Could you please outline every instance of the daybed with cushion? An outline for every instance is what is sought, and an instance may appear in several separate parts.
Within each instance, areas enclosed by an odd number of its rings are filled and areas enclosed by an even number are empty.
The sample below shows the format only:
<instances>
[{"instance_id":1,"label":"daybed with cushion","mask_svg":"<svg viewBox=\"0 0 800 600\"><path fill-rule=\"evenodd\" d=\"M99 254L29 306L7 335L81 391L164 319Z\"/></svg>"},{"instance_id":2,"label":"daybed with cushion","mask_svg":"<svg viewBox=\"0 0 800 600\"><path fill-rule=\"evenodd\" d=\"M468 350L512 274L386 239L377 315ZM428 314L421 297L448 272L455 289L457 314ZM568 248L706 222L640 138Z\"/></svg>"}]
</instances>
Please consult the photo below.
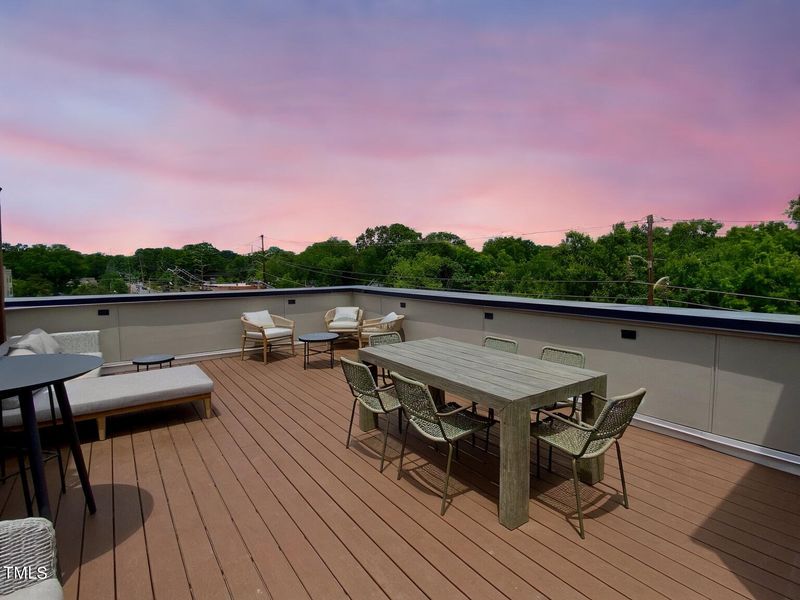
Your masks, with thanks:
<instances>
[{"instance_id":1,"label":"daybed with cushion","mask_svg":"<svg viewBox=\"0 0 800 600\"><path fill-rule=\"evenodd\" d=\"M358 336L360 327L363 319L363 311L358 307L337 307L326 312L324 319L327 331L331 333L337 333L341 336Z\"/></svg>"},{"instance_id":2,"label":"daybed with cushion","mask_svg":"<svg viewBox=\"0 0 800 600\"><path fill-rule=\"evenodd\" d=\"M161 369L95 378L80 378L68 381L65 385L75 420L97 420L99 440L104 440L106 436L106 417L196 401L203 402L203 413L206 419L211 416L211 393L214 382L195 364L166 369ZM46 391L44 395L36 394L34 398L37 420L40 424L49 424L51 420L49 400ZM4 426L11 428L21 428L22 422L19 408L3 410ZM60 420L60 410L55 406L56 418Z\"/></svg>"},{"instance_id":3,"label":"daybed with cushion","mask_svg":"<svg viewBox=\"0 0 800 600\"><path fill-rule=\"evenodd\" d=\"M369 337L374 334L379 334L391 332L399 332L402 330L404 315L399 315L391 311L387 316L364 320L359 328L359 348L369 343Z\"/></svg>"},{"instance_id":4,"label":"daybed with cushion","mask_svg":"<svg viewBox=\"0 0 800 600\"><path fill-rule=\"evenodd\" d=\"M186 366L103 377L99 377L99 368L75 379L67 381L65 385L75 420L97 420L99 440L104 440L106 436L106 417L154 408L197 401L203 401L205 418L211 417L211 393L214 383L196 364ZM13 337L9 342L9 357L41 353L83 353L103 357L99 350L99 331L72 332L49 334L41 330L34 330L24 336ZM33 395L37 421L40 425L49 425L53 423L52 409L56 421L60 422L60 411L57 405L51 406L47 387L39 390ZM2 399L2 427L17 429L22 427L18 397Z\"/></svg>"},{"instance_id":5,"label":"daybed with cushion","mask_svg":"<svg viewBox=\"0 0 800 600\"><path fill-rule=\"evenodd\" d=\"M243 328L242 335L242 346L241 357L243 361L247 342L255 344L254 348L263 347L263 363L268 363L268 352L277 344L291 345L292 355L295 355L294 341L295 337L295 321L276 315L271 315L268 310L254 312L246 312L242 314L241 319Z\"/></svg>"}]
</instances>

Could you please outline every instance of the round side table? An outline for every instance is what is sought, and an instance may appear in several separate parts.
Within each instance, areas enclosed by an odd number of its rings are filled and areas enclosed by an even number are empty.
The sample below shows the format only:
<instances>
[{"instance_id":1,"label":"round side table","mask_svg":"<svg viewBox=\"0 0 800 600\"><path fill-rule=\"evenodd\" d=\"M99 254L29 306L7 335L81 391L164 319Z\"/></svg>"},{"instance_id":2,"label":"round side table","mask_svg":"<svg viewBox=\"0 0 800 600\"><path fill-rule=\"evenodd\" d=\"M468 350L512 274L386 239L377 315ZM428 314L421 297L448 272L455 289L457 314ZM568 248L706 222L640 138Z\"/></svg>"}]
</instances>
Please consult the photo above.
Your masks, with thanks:
<instances>
[{"instance_id":1,"label":"round side table","mask_svg":"<svg viewBox=\"0 0 800 600\"><path fill-rule=\"evenodd\" d=\"M132 359L132 364L136 365L138 373L141 366L145 366L146 370L149 370L149 366L158 365L161 369L166 362L170 368L172 366L172 362L175 358L175 355L162 354L154 354L150 355L139 356Z\"/></svg>"},{"instance_id":2,"label":"round side table","mask_svg":"<svg viewBox=\"0 0 800 600\"><path fill-rule=\"evenodd\" d=\"M328 353L330 356L330 368L334 367L334 341L339 338L339 334L335 333L321 332L319 333L309 333L298 336L298 340L304 344L304 370L308 368L309 360L311 355ZM309 346L313 343L327 343L327 347L322 349L316 349Z\"/></svg>"}]
</instances>

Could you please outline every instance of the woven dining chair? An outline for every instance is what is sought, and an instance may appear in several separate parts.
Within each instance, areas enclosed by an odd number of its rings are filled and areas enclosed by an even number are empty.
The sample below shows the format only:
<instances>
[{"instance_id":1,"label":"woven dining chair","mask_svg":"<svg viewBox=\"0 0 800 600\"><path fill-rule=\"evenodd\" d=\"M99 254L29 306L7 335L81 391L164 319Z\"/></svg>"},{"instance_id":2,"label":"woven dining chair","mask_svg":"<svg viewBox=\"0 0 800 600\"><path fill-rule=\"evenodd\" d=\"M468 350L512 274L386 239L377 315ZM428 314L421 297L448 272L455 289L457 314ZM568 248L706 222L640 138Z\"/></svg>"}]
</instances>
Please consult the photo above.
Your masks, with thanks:
<instances>
[{"instance_id":1,"label":"woven dining chair","mask_svg":"<svg viewBox=\"0 0 800 600\"><path fill-rule=\"evenodd\" d=\"M541 351L539 359L549 362L581 368L585 368L585 355L579 351L563 348L551 346L544 346ZM571 419L575 416L580 396L575 396L566 401L559 401L550 406L542 407L546 410L552 411L565 408L571 408L567 416ZM548 469L552 468L552 445L548 452ZM540 409L536 409L536 421L540 420Z\"/></svg>"},{"instance_id":2,"label":"woven dining chair","mask_svg":"<svg viewBox=\"0 0 800 600\"><path fill-rule=\"evenodd\" d=\"M429 441L448 443L448 455L445 480L442 493L441 516L445 513L453 453L457 443L461 439L489 427L491 423L484 417L467 413L469 407L465 405L458 408L446 407L446 412L437 409L429 388L424 384L392 372L391 377L394 382L398 399L408 419L408 425L403 435L397 479L401 478L404 453L409 430L412 425L418 433Z\"/></svg>"},{"instance_id":3,"label":"woven dining chair","mask_svg":"<svg viewBox=\"0 0 800 600\"><path fill-rule=\"evenodd\" d=\"M402 338L399 332L392 331L390 332L371 334L368 339L368 343L369 347L378 347L384 345L396 344L402 342ZM387 383L387 372L384 368L380 368L380 376L385 386Z\"/></svg>"},{"instance_id":4,"label":"woven dining chair","mask_svg":"<svg viewBox=\"0 0 800 600\"><path fill-rule=\"evenodd\" d=\"M502 338L494 336L485 336L483 342L483 346L489 348L516 354L518 351L518 342L512 339Z\"/></svg>"},{"instance_id":5,"label":"woven dining chair","mask_svg":"<svg viewBox=\"0 0 800 600\"><path fill-rule=\"evenodd\" d=\"M483 342L483 347L510 353L516 354L518 350L518 342L514 340L492 336L485 336ZM491 425L495 423L493 408L488 408L488 415ZM485 451L488 451L490 432L487 427L485 439ZM472 402L472 413L477 416L477 403ZM472 439L472 444L475 445L475 438L473 434Z\"/></svg>"},{"instance_id":6,"label":"woven dining chair","mask_svg":"<svg viewBox=\"0 0 800 600\"><path fill-rule=\"evenodd\" d=\"M386 425L381 456L380 472L383 471L390 422L389 415L393 412L399 410L401 406L393 386L378 387L368 367L364 364L342 357L340 361L346 379L354 398L345 448L349 448L356 404L359 404L372 413L386 415ZM402 415L398 414L398 428L402 432Z\"/></svg>"},{"instance_id":7,"label":"woven dining chair","mask_svg":"<svg viewBox=\"0 0 800 600\"><path fill-rule=\"evenodd\" d=\"M531 424L531 434L536 440L536 474L538 479L540 473L540 441L559 449L570 456L578 516L580 537L585 538L582 508L577 467L577 460L602 456L612 445L616 446L623 496L623 504L626 509L629 505L619 441L630 423L646 393L646 388L641 388L629 394L607 399L593 393L593 398L606 402L594 424L589 425L579 420L570 420L559 414L545 410L541 410L549 419L539 420Z\"/></svg>"}]
</instances>

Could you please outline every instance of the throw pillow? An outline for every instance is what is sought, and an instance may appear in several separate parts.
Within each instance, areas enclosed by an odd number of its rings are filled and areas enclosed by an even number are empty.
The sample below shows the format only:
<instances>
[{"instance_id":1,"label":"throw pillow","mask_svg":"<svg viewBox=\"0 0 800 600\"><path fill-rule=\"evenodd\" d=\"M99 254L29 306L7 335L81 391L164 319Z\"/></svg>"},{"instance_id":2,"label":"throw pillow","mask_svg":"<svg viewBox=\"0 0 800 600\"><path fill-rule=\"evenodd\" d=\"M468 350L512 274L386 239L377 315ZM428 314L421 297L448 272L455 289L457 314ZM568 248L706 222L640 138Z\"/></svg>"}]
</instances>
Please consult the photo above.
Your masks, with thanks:
<instances>
[{"instance_id":1,"label":"throw pillow","mask_svg":"<svg viewBox=\"0 0 800 600\"><path fill-rule=\"evenodd\" d=\"M398 315L394 312L391 312L381 319L380 323L389 323L397 319Z\"/></svg>"},{"instance_id":2,"label":"throw pillow","mask_svg":"<svg viewBox=\"0 0 800 600\"><path fill-rule=\"evenodd\" d=\"M349 321L351 322L358 321L358 317L359 307L336 307L333 321Z\"/></svg>"},{"instance_id":3,"label":"throw pillow","mask_svg":"<svg viewBox=\"0 0 800 600\"><path fill-rule=\"evenodd\" d=\"M267 328L275 327L274 322L268 310L262 310L264 311L250 312L245 312L241 315L248 321L260 327Z\"/></svg>"},{"instance_id":4,"label":"throw pillow","mask_svg":"<svg viewBox=\"0 0 800 600\"><path fill-rule=\"evenodd\" d=\"M62 353L63 350L58 342L46 332L37 328L10 343L11 349L26 349L37 354L51 354Z\"/></svg>"}]
</instances>

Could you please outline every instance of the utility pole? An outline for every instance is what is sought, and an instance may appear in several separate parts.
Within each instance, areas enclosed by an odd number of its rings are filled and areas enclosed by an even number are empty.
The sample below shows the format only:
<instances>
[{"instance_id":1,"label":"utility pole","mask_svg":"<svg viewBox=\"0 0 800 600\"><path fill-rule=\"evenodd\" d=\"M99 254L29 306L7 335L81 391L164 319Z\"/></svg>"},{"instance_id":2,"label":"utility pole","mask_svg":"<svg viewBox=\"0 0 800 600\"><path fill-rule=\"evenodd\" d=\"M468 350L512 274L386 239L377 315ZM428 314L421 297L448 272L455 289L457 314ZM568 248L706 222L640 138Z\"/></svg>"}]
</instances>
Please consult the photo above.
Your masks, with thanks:
<instances>
[{"instance_id":1,"label":"utility pole","mask_svg":"<svg viewBox=\"0 0 800 600\"><path fill-rule=\"evenodd\" d=\"M653 244L653 223L654 219L652 213L646 217L647 227L647 281L648 285L647 292L647 305L652 306L654 305L654 267Z\"/></svg>"},{"instance_id":2,"label":"utility pole","mask_svg":"<svg viewBox=\"0 0 800 600\"><path fill-rule=\"evenodd\" d=\"M261 243L261 247L262 269L262 282L266 288L266 257L265 252L264 235L262 234L260 235Z\"/></svg>"}]
</instances>

